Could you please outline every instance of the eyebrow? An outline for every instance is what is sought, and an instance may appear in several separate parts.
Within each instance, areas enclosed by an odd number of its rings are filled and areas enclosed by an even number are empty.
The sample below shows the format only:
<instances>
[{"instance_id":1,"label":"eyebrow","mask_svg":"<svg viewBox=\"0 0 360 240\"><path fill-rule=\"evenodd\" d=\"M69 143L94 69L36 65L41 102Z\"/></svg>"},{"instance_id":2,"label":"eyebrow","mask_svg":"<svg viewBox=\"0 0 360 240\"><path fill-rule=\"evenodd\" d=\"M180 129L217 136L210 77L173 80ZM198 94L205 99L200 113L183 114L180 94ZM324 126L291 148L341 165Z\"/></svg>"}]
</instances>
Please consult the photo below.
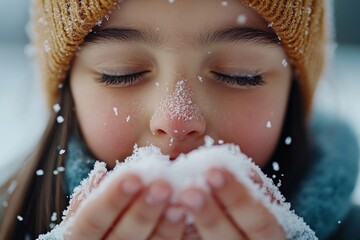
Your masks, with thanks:
<instances>
[{"instance_id":1,"label":"eyebrow","mask_svg":"<svg viewBox=\"0 0 360 240\"><path fill-rule=\"evenodd\" d=\"M278 44L280 41L278 36L274 32L266 31L254 28L249 28L231 27L229 28L222 28L215 31L201 33L195 36L194 35L195 41L199 46L205 46L221 42L248 42L261 45ZM129 28L107 28L94 31L88 34L84 39L84 43L97 43L101 44L109 42L116 42L129 43L136 42L143 43L154 46L160 46L166 42L165 39L160 37L153 31L147 32L139 29Z\"/></svg>"},{"instance_id":2,"label":"eyebrow","mask_svg":"<svg viewBox=\"0 0 360 240\"><path fill-rule=\"evenodd\" d=\"M151 45L159 45L163 44L164 40L157 35L152 32L146 32L142 30L131 28L106 28L104 29L94 30L87 35L84 40L84 43L100 43L112 41L128 43L133 42L138 42L145 43Z\"/></svg>"}]
</instances>

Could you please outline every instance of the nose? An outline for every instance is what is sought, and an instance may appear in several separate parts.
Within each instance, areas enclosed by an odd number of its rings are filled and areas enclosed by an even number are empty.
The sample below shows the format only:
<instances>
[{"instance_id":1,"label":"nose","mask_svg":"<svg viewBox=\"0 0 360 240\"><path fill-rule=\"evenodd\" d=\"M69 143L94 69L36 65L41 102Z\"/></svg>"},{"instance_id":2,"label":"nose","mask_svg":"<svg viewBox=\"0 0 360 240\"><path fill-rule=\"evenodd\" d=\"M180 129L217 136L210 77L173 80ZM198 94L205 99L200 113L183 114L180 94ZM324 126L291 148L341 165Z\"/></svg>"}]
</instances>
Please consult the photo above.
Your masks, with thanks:
<instances>
[{"instance_id":1,"label":"nose","mask_svg":"<svg viewBox=\"0 0 360 240\"><path fill-rule=\"evenodd\" d=\"M191 138L196 138L203 135L205 131L205 121L198 106L192 101L192 93L186 85L185 81L180 81L176 83L175 91L171 94L167 94L157 107L150 121L150 129L155 135L164 136L180 141L181 140L185 140Z\"/></svg>"}]
</instances>

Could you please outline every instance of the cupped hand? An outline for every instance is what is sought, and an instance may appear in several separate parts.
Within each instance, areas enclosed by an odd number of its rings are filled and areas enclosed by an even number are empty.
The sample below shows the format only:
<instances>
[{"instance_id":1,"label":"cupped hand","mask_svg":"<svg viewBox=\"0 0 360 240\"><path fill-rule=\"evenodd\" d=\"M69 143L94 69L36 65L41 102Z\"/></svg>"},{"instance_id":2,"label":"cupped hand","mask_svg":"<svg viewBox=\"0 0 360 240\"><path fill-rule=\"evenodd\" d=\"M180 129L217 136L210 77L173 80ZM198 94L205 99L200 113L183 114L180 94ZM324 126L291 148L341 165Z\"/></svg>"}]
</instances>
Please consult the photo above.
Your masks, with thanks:
<instances>
[{"instance_id":1,"label":"cupped hand","mask_svg":"<svg viewBox=\"0 0 360 240\"><path fill-rule=\"evenodd\" d=\"M285 234L283 230L272 213L267 209L261 201L253 196L248 188L236 180L236 179L231 173L224 169L218 169L214 168L207 172L206 177L208 183L211 189L211 194L196 188L190 188L184 191L180 197L180 203L189 210L193 217L194 224L202 239L210 240L213 239L232 239L236 240L249 239L258 239L277 240L286 239Z\"/></svg>"},{"instance_id":2,"label":"cupped hand","mask_svg":"<svg viewBox=\"0 0 360 240\"><path fill-rule=\"evenodd\" d=\"M144 185L139 177L134 174L126 174L126 175L113 178L102 188L95 194L89 195L88 199L84 200L84 196L81 192L75 195L69 207L68 221L71 222L66 230L66 235L63 237L67 240L79 239L94 240L105 239L109 240L122 239L181 239L184 227L185 213L183 208L169 203L172 190L169 184L162 180L155 180L148 185ZM89 176L89 182L90 188L93 187L92 182L102 181L104 176L94 181L94 176ZM101 183L95 184L101 187Z\"/></svg>"}]
</instances>

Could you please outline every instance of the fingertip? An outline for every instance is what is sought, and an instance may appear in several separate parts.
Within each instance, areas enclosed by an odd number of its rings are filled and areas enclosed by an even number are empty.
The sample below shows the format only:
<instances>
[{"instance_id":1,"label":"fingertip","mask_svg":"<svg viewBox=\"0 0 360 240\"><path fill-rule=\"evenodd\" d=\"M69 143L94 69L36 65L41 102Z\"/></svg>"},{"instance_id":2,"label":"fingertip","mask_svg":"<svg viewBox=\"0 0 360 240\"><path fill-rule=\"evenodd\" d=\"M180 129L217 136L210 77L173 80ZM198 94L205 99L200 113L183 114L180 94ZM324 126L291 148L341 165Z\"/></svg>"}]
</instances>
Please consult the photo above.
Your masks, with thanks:
<instances>
[{"instance_id":1,"label":"fingertip","mask_svg":"<svg viewBox=\"0 0 360 240\"><path fill-rule=\"evenodd\" d=\"M136 175L134 174L130 174L125 176L124 176L121 181L121 188L123 192L124 193L128 195L133 195L138 192L140 191L140 190L143 186L141 179Z\"/></svg>"},{"instance_id":2,"label":"fingertip","mask_svg":"<svg viewBox=\"0 0 360 240\"><path fill-rule=\"evenodd\" d=\"M161 179L157 179L150 183L148 188L147 190L147 194L145 198L146 202L150 205L154 205L161 204L165 203L170 198L172 191L172 189L169 183L164 180Z\"/></svg>"},{"instance_id":3,"label":"fingertip","mask_svg":"<svg viewBox=\"0 0 360 240\"><path fill-rule=\"evenodd\" d=\"M180 195L180 203L187 208L191 210L196 212L200 211L205 207L206 201L206 197L204 193L200 190L198 189L189 189L185 191Z\"/></svg>"},{"instance_id":4,"label":"fingertip","mask_svg":"<svg viewBox=\"0 0 360 240\"><path fill-rule=\"evenodd\" d=\"M183 222L185 221L186 212L184 208L180 206L170 206L165 210L165 214L164 215L166 220L173 224Z\"/></svg>"},{"instance_id":5,"label":"fingertip","mask_svg":"<svg viewBox=\"0 0 360 240\"><path fill-rule=\"evenodd\" d=\"M224 187L226 183L226 179L224 174L220 169L214 168L206 172L205 176L208 183L212 188L219 189Z\"/></svg>"}]
</instances>

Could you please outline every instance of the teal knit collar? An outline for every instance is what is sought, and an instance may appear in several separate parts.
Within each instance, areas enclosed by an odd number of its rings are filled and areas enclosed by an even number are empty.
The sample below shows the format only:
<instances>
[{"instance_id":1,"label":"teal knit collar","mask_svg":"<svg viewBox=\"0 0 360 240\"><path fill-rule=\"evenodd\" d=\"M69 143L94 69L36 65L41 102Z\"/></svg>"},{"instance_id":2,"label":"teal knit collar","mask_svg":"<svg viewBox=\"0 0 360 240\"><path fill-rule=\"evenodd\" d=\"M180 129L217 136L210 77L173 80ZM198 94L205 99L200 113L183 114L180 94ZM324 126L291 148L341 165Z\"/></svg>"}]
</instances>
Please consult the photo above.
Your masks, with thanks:
<instances>
[{"instance_id":1,"label":"teal knit collar","mask_svg":"<svg viewBox=\"0 0 360 240\"><path fill-rule=\"evenodd\" d=\"M70 138L68 143L65 167L66 168L64 182L63 184L65 193L69 196L71 195L76 186L78 186L83 179L87 178L90 171L94 168L95 160L89 153L85 145L78 135L73 134Z\"/></svg>"},{"instance_id":2,"label":"teal knit collar","mask_svg":"<svg viewBox=\"0 0 360 240\"><path fill-rule=\"evenodd\" d=\"M351 205L350 200L351 194L355 186L358 166L358 151L356 139L350 129L345 125L337 121L329 121L325 118L319 117L312 122L311 129L314 149L313 156L313 164L305 178L301 183L299 190L290 201L297 215L303 217L305 221L315 232L317 236L321 239L328 237L337 227L345 217ZM81 180L87 177L89 173L93 168L95 160L89 153L83 141L73 135L68 143L66 169L64 181L65 192L70 195L76 186L80 184Z\"/></svg>"}]
</instances>

